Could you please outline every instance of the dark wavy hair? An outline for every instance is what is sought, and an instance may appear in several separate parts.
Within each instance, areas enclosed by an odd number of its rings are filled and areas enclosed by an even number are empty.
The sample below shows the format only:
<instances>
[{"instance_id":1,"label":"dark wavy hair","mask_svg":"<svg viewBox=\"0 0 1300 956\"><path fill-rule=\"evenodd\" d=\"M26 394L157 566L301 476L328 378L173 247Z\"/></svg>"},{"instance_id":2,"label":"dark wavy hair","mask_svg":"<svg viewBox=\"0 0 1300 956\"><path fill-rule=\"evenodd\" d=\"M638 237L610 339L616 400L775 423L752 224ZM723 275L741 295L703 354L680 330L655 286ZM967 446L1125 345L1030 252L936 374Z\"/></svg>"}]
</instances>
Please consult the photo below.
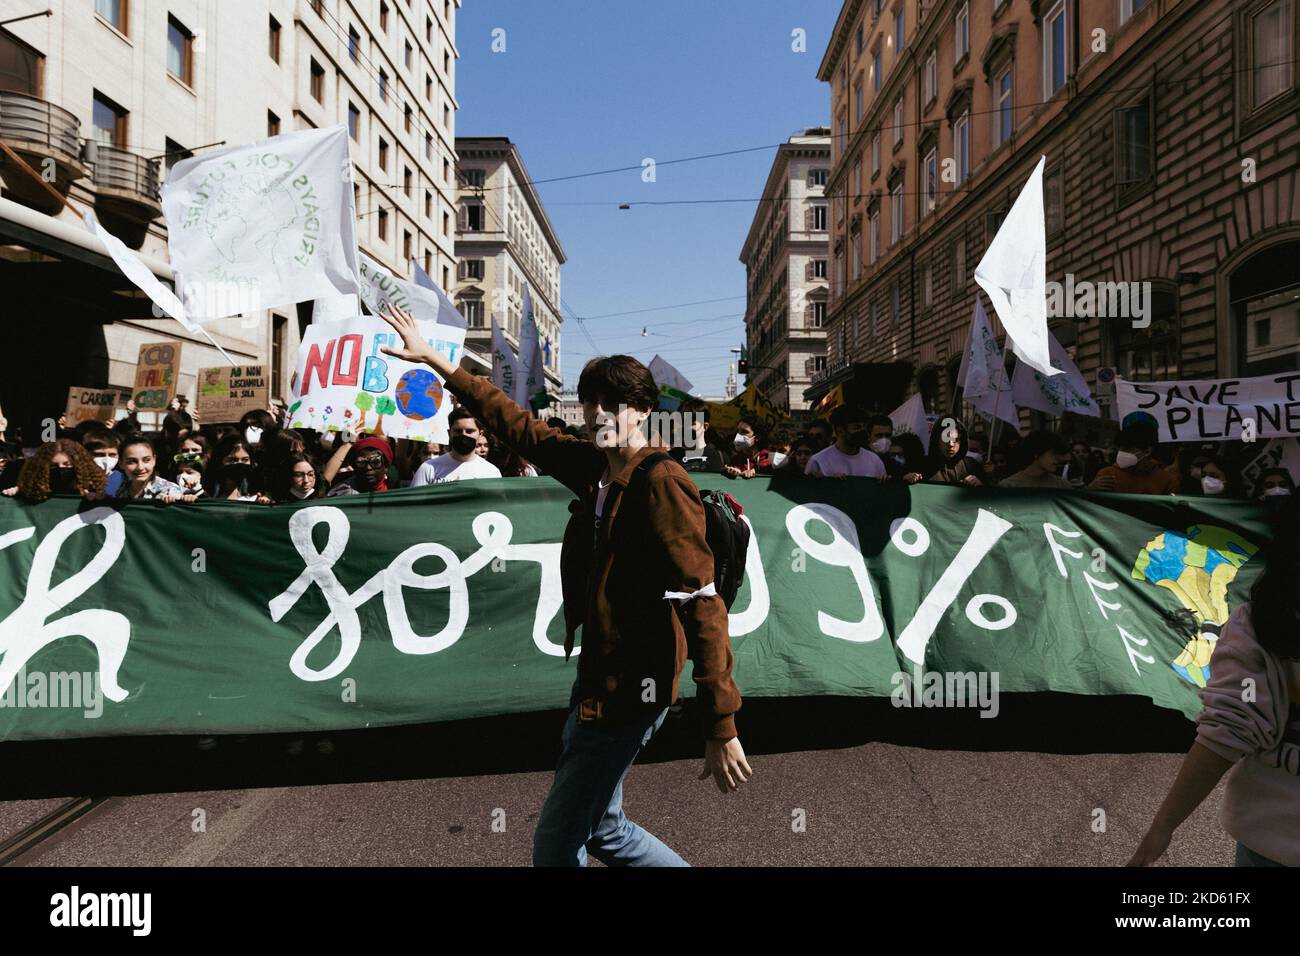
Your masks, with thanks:
<instances>
[{"instance_id":1,"label":"dark wavy hair","mask_svg":"<svg viewBox=\"0 0 1300 956\"><path fill-rule=\"evenodd\" d=\"M297 463L307 463L313 470L315 477L312 494L306 500L323 497L325 492L325 487L318 464L308 455L301 452L291 452L266 467L265 486L266 493L276 502L292 502L298 500L289 490L292 485L292 474Z\"/></svg>"},{"instance_id":2,"label":"dark wavy hair","mask_svg":"<svg viewBox=\"0 0 1300 956\"><path fill-rule=\"evenodd\" d=\"M1300 589L1295 585L1300 578L1300 497L1291 496L1273 517L1272 538L1254 558L1264 561L1264 570L1253 586L1251 592L1251 619L1258 643L1276 656L1293 660L1300 659Z\"/></svg>"},{"instance_id":3,"label":"dark wavy hair","mask_svg":"<svg viewBox=\"0 0 1300 956\"><path fill-rule=\"evenodd\" d=\"M106 485L106 476L83 446L69 439L59 439L40 446L32 457L24 462L17 483L18 495L28 502L41 503L51 496L50 472L54 455L61 452L68 456L76 472L76 491L80 494L88 492L103 492Z\"/></svg>"}]
</instances>

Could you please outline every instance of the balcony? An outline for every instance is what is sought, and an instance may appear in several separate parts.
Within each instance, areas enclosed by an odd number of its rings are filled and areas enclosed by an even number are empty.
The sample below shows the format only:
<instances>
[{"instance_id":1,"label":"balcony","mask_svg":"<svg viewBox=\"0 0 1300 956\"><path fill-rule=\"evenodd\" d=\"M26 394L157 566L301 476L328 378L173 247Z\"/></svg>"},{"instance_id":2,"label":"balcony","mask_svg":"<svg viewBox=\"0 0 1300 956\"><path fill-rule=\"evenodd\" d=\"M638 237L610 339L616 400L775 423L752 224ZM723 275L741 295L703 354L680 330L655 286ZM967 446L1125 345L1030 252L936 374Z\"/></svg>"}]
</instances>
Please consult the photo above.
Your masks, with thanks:
<instances>
[{"instance_id":1,"label":"balcony","mask_svg":"<svg viewBox=\"0 0 1300 956\"><path fill-rule=\"evenodd\" d=\"M0 139L46 180L46 184L65 197L73 181L83 178L87 172L80 159L79 120L69 111L31 95L10 91L0 91ZM13 199L46 214L55 214L63 207L45 188L4 154L0 154L0 174L4 178L5 190Z\"/></svg>"},{"instance_id":2,"label":"balcony","mask_svg":"<svg viewBox=\"0 0 1300 956\"><path fill-rule=\"evenodd\" d=\"M88 140L85 145L85 157L92 170L92 179L95 187L97 215L106 228L118 235L128 245L138 249L150 223L162 214L158 160L145 158L120 148Z\"/></svg>"}]
</instances>

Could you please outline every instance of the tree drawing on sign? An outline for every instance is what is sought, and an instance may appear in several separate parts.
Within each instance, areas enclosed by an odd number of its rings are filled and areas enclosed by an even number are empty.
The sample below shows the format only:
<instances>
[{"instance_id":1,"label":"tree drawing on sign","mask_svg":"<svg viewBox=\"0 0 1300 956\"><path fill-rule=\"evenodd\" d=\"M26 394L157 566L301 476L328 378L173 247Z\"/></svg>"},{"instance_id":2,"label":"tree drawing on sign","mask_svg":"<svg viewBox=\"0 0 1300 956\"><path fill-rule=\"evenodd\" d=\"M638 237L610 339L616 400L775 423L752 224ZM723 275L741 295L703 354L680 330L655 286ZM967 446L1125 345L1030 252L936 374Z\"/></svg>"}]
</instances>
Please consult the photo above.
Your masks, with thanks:
<instances>
[{"instance_id":1,"label":"tree drawing on sign","mask_svg":"<svg viewBox=\"0 0 1300 956\"><path fill-rule=\"evenodd\" d=\"M370 410L374 407L374 397L369 393L362 390L358 395L354 403L361 413L360 419L356 427L358 431L364 430L365 424L366 412Z\"/></svg>"},{"instance_id":2,"label":"tree drawing on sign","mask_svg":"<svg viewBox=\"0 0 1300 956\"><path fill-rule=\"evenodd\" d=\"M374 410L378 418L374 431L375 436L383 436L382 426L383 416L395 413L399 410L393 398L387 395L381 395L375 401L374 406Z\"/></svg>"}]
</instances>

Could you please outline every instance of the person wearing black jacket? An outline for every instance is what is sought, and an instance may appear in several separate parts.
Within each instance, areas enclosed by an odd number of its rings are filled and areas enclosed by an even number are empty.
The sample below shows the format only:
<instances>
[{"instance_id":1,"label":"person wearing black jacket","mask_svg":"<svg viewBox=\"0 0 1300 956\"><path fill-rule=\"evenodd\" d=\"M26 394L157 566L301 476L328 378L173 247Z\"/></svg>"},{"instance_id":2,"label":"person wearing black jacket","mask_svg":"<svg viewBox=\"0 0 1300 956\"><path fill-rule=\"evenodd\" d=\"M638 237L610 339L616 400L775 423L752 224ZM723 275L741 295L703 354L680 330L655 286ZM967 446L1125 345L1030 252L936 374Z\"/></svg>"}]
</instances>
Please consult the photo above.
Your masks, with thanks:
<instances>
[{"instance_id":1,"label":"person wearing black jacket","mask_svg":"<svg viewBox=\"0 0 1300 956\"><path fill-rule=\"evenodd\" d=\"M980 479L981 466L967 455L968 439L966 428L960 421L952 417L946 417L936 424L930 435L929 451L924 464L924 473L911 472L903 476L903 480L912 483L923 480L929 483L959 484L977 488L985 483Z\"/></svg>"}]
</instances>

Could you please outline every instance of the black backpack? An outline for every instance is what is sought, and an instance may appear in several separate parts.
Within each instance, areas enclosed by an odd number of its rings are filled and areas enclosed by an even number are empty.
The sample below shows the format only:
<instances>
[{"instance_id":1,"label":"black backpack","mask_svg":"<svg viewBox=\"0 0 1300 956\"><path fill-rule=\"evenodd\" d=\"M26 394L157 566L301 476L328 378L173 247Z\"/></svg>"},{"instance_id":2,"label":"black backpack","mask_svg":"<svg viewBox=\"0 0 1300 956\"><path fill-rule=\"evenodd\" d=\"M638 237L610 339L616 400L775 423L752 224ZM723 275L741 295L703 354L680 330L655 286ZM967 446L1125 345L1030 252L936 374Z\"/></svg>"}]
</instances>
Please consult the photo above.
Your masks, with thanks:
<instances>
[{"instance_id":1,"label":"black backpack","mask_svg":"<svg viewBox=\"0 0 1300 956\"><path fill-rule=\"evenodd\" d=\"M729 610L732 606L743 582L746 558L750 537L750 528L741 518L744 508L727 492L698 490L706 517L706 541L713 555L715 568L714 581L715 589ZM672 460L668 454L657 452L649 455L639 464L629 484L636 481L662 460Z\"/></svg>"}]
</instances>

